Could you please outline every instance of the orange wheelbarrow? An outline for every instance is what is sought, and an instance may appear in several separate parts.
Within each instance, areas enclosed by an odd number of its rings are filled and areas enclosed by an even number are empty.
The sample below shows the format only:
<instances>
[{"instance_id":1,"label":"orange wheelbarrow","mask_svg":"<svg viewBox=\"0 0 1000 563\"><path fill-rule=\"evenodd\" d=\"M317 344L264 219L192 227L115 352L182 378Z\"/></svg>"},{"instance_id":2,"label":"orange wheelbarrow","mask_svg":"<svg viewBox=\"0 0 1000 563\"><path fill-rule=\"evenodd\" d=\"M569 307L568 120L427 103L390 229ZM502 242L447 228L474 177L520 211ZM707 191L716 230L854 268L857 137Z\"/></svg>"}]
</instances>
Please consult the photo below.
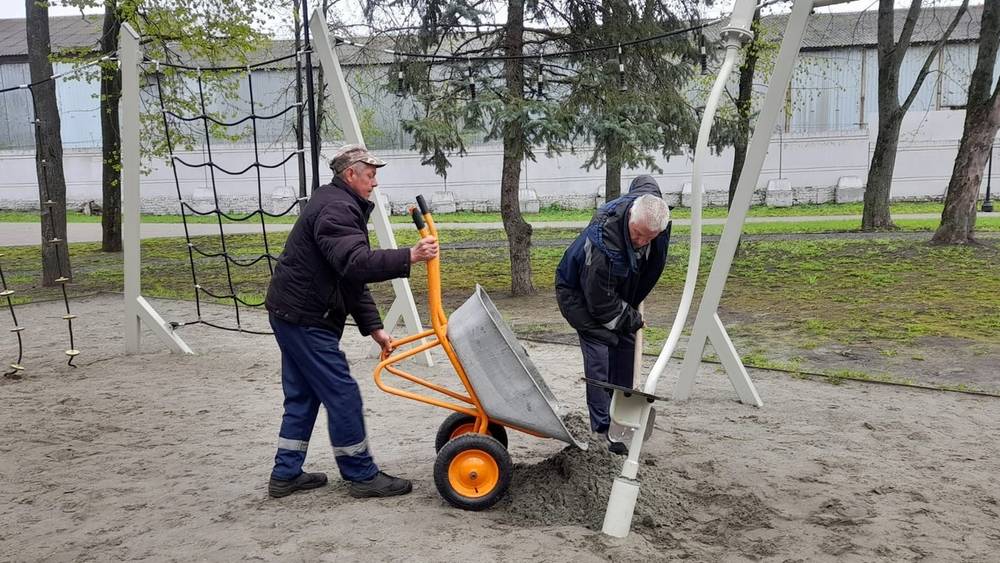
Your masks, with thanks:
<instances>
[{"instance_id":1,"label":"orange wheelbarrow","mask_svg":"<svg viewBox=\"0 0 1000 563\"><path fill-rule=\"evenodd\" d=\"M427 263L430 329L394 341L397 350L390 356L384 356L374 371L375 384L385 392L454 411L439 427L435 441L437 456L434 466L434 481L441 496L452 505L466 510L482 510L491 507L503 497L510 485L513 466L507 447L507 428L540 437L553 438L584 449L587 445L572 436L561 419L557 402L538 371L483 289L477 285L475 293L448 318L441 303L440 255ZM403 370L396 365L403 360L439 346L444 350L464 389L462 393L431 382ZM422 196L417 196L418 207L411 210L412 218L421 236L438 236L434 221ZM382 370L444 396L429 396L387 385L383 380ZM400 347L414 345L403 352Z\"/></svg>"}]
</instances>

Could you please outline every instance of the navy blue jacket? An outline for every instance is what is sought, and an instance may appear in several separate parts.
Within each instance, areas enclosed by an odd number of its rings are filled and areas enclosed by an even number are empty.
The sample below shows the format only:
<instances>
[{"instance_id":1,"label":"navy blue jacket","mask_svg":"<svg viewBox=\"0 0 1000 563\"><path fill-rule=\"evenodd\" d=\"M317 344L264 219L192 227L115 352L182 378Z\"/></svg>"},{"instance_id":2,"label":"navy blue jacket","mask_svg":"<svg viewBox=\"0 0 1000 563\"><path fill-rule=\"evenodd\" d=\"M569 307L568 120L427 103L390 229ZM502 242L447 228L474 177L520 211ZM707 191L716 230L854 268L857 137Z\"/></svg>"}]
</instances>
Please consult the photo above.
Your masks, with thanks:
<instances>
[{"instance_id":1,"label":"navy blue jacket","mask_svg":"<svg viewBox=\"0 0 1000 563\"><path fill-rule=\"evenodd\" d=\"M375 204L357 195L338 177L330 184L322 186L315 191L290 233L271 280L265 302L268 311L280 318L296 324L326 328L342 336L347 314L354 318L363 336L383 327L377 308L366 284L410 275L410 249L371 249L367 224Z\"/></svg>"},{"instance_id":2,"label":"navy blue jacket","mask_svg":"<svg viewBox=\"0 0 1000 563\"><path fill-rule=\"evenodd\" d=\"M634 179L627 194L605 204L598 210L588 226L566 250L556 271L555 286L560 311L572 327L582 334L614 346L618 344L620 335L633 333L642 326L642 320L637 308L657 283L665 266L670 234L670 225L648 245L648 251L633 249L628 230L628 212L637 197L648 194L662 197L654 177L643 175Z\"/></svg>"}]
</instances>

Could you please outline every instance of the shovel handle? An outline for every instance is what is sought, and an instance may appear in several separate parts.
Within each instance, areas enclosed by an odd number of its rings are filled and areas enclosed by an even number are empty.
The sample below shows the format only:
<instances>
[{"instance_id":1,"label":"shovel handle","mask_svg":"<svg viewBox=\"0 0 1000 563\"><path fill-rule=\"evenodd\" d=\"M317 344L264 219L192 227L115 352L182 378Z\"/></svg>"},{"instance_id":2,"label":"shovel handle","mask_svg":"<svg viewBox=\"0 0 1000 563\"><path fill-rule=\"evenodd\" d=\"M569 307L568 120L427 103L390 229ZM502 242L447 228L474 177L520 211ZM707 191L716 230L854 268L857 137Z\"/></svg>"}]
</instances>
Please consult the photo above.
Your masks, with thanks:
<instances>
[{"instance_id":1,"label":"shovel handle","mask_svg":"<svg viewBox=\"0 0 1000 563\"><path fill-rule=\"evenodd\" d=\"M423 231L426 227L425 222L421 213L417 208L411 208L411 217L415 225L419 231Z\"/></svg>"}]
</instances>

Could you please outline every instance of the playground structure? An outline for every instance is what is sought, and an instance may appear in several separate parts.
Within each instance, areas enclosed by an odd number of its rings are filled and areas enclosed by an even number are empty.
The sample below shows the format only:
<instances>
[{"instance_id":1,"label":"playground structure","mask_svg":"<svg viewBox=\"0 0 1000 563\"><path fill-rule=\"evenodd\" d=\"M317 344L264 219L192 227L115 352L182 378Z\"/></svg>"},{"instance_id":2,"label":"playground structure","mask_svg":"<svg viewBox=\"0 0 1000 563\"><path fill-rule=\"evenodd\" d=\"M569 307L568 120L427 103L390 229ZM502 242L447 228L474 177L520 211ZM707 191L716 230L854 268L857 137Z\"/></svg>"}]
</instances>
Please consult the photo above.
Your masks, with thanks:
<instances>
[{"instance_id":1,"label":"playground structure","mask_svg":"<svg viewBox=\"0 0 1000 563\"><path fill-rule=\"evenodd\" d=\"M814 8L843 3L851 0L795 0L763 104L757 120L727 219L700 303L673 395L674 400L686 400L691 394L706 342L710 341L742 403L759 407L763 404L717 312L723 291L736 251L758 177L782 106L809 17ZM736 56L741 45L752 38L751 24L756 5L755 0L736 0L729 24L723 31L726 55L706 105L696 145L692 182L691 252L682 298L672 329L656 362L639 391L618 388L613 390L611 413L613 423L628 430L631 437L628 455L619 477L614 480L602 529L605 534L621 538L628 535L640 489L638 478L639 460L643 443L652 431L656 387L673 353L688 315L698 274L701 239L701 205L704 186L701 176L702 163L707 151L708 137L725 84L734 67Z\"/></svg>"},{"instance_id":2,"label":"playground structure","mask_svg":"<svg viewBox=\"0 0 1000 563\"><path fill-rule=\"evenodd\" d=\"M144 60L138 34L127 24L122 26L119 54L122 70L121 127L122 151L122 202L125 285L125 353L139 353L142 326L146 325L172 352L190 354L194 352L175 330L179 324L166 321L143 296L141 288L140 225L140 82L144 67L159 71L161 62ZM336 108L336 115L348 143L364 144L360 128L340 65L329 38L325 22L317 11L313 16L307 29L305 47L306 63L313 52L317 52L330 83ZM386 316L385 323L389 329L402 320L410 331L418 331L421 325L408 280L398 279L392 281L395 299ZM398 248L385 210L384 197L377 189L372 193L376 204L372 218L381 248ZM223 252L213 255L226 261L227 272L230 264L239 264L225 250L225 233L216 193L216 208L206 213L194 211L181 195L178 181L178 198L182 218L188 213L213 214L218 218L219 234L223 242ZM319 150L315 127L310 119L310 151L312 161L312 188L319 185ZM232 300L237 310L237 330L244 330L239 325L239 304L247 305L230 282L229 295L211 294L194 280L196 302L200 293ZM171 154L171 166L176 170L178 163L188 166L207 167L211 175L213 194L215 190L215 170L233 174L214 163L209 149L207 162L192 165ZM208 139L208 122L222 123L206 114L203 94L200 116L174 116L186 121L202 121ZM271 215L261 208L254 212L260 215L261 227L265 237L264 215ZM161 106L165 131L169 140L170 133L166 118L168 111ZM194 248L189 237L188 245L194 274ZM310 48L308 28L313 31L317 42ZM247 168L274 167L257 161ZM250 119L254 121L268 117L254 115L252 106ZM214 70L198 68L199 92L201 72ZM275 257L267 253L268 267ZM300 57L303 52L282 58ZM430 365L430 354L423 358ZM300 148L297 152L301 156L305 149ZM202 322L200 308L198 322Z\"/></svg>"}]
</instances>

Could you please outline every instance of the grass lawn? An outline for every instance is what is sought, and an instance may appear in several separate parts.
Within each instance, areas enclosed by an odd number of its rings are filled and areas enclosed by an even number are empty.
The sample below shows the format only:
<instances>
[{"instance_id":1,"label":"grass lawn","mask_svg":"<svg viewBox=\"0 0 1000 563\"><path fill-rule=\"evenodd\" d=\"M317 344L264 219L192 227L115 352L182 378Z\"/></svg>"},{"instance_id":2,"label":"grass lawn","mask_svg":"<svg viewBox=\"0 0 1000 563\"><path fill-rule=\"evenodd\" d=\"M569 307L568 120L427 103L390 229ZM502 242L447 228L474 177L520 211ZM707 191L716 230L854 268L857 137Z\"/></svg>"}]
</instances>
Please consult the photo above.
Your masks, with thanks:
<instances>
[{"instance_id":1,"label":"grass lawn","mask_svg":"<svg viewBox=\"0 0 1000 563\"><path fill-rule=\"evenodd\" d=\"M862 211L862 203L832 204L802 205L786 208L775 208L763 206L753 206L748 214L752 217L815 216L838 215L860 215ZM590 219L593 211L585 210L570 210L548 207L535 214L526 214L525 218L530 222L563 221L585 221ZM435 215L435 221L443 223L484 222L501 222L500 213L457 212L450 214ZM891 208L892 214L938 213L942 212L943 204L939 202L901 202L892 204ZM38 222L38 212L6 211L0 210L0 222ZM143 222L156 223L180 223L182 218L178 215L143 215ZM100 223L100 216L87 216L71 210L66 217L69 222L87 222ZM707 207L702 214L707 218L715 218L728 216L725 207ZM198 223L215 223L216 219L211 216L188 216L187 221ZM675 218L690 218L690 209L678 207L672 211ZM267 222L282 223L294 223L294 215L277 218L268 218ZM409 223L409 216L393 216L389 219L394 223Z\"/></svg>"},{"instance_id":2,"label":"grass lawn","mask_svg":"<svg viewBox=\"0 0 1000 563\"><path fill-rule=\"evenodd\" d=\"M732 269L720 313L750 366L847 373L840 363L830 361L830 351L864 350L868 358L848 365L852 374L872 378L906 378L913 365L954 358L986 362L1000 352L1000 248L994 242L972 247L936 247L921 241L890 239L852 240L832 239L745 241ZM510 276L506 247L445 249L442 272L448 310L463 302L478 282L493 296L522 336L572 336L557 310L552 292L554 271L567 241L577 234L573 230L536 230L536 241L551 240L532 249L533 276L539 295L530 298L508 299ZM143 240L143 292L146 296L194 300L188 253L182 239ZM689 246L679 241L672 244L667 268L647 309L649 324L647 352L657 353L671 324L683 282ZM70 245L74 280L69 287L71 296L103 291L122 292L121 254L101 253L97 242ZM16 303L61 298L58 289L38 287L40 259L37 247L3 248L0 263ZM234 288L244 301L261 302L269 276L265 259L250 268L232 268ZM229 283L220 258L196 258L198 284L217 294L229 294ZM240 260L254 259L264 251L259 235L227 236L229 251ZM503 231L443 230L443 243L503 241ZM426 287L424 266L415 266L411 282L421 308ZM199 237L193 242L206 253L219 251L217 237ZM716 245L708 243L702 255L702 283L710 267ZM392 287L387 283L373 287L380 304L388 307ZM272 253L278 253L287 233L270 234ZM398 237L401 244L414 242L416 234L404 230ZM788 227L784 223L748 227ZM860 361L866 371L855 373Z\"/></svg>"}]
</instances>

